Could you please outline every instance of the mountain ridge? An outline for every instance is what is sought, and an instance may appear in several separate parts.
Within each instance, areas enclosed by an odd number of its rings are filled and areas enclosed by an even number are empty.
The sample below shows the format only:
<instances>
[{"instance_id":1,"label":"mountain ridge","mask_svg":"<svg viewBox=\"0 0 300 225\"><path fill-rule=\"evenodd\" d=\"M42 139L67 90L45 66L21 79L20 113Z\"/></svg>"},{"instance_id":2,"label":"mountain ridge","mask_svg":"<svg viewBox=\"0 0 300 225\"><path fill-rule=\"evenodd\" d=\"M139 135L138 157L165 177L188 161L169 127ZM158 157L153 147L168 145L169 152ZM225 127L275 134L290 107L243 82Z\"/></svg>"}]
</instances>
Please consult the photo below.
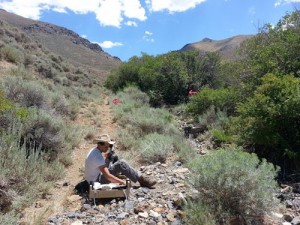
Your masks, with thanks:
<instances>
[{"instance_id":1,"label":"mountain ridge","mask_svg":"<svg viewBox=\"0 0 300 225\"><path fill-rule=\"evenodd\" d=\"M223 59L228 60L236 60L237 58L236 53L236 49L240 46L242 42L247 40L254 36L255 35L237 35L235 36L220 40L213 40L207 37L198 42L190 43L183 46L179 51L183 51L196 50L203 52L218 52Z\"/></svg>"},{"instance_id":2,"label":"mountain ridge","mask_svg":"<svg viewBox=\"0 0 300 225\"><path fill-rule=\"evenodd\" d=\"M100 75L101 77L105 77L109 74L110 70L119 66L122 61L117 57L112 56L105 52L103 50L98 44L92 43L88 40L79 36L76 32L57 25L36 20L28 19L1 9L0 12L0 19L11 25L20 29L34 40L40 43L54 53L63 57L71 63L77 66L83 67L92 73Z\"/></svg>"}]
</instances>

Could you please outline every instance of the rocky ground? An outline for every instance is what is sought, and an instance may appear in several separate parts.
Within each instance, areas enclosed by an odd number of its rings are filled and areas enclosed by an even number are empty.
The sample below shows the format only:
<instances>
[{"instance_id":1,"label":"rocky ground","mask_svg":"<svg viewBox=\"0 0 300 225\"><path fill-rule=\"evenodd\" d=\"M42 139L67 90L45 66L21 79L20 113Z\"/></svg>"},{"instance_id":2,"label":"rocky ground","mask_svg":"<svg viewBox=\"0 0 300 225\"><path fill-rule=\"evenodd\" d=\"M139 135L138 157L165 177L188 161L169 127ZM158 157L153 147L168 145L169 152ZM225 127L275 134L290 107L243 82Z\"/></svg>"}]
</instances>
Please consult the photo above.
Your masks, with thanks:
<instances>
[{"instance_id":1,"label":"rocky ground","mask_svg":"<svg viewBox=\"0 0 300 225\"><path fill-rule=\"evenodd\" d=\"M128 199L113 199L99 200L88 199L87 196L71 195L68 199L68 203L62 212L48 218L47 225L79 225L83 224L128 225L178 225L183 224L182 220L183 212L182 207L188 198L191 198L197 194L196 190L189 186L185 178L189 175L190 171L179 162L170 160L164 164L158 163L152 165L140 167L139 173L154 177L158 182L154 189L150 189L141 187L137 184L133 184L130 195ZM265 224L272 225L300 225L300 184L294 184L291 186L286 185L276 193L276 197L282 200L282 204L280 207L274 206L274 212L265 218L263 222L249 222L249 224L261 225ZM62 184L62 188L68 188L68 180Z\"/></svg>"},{"instance_id":2,"label":"rocky ground","mask_svg":"<svg viewBox=\"0 0 300 225\"><path fill-rule=\"evenodd\" d=\"M73 225L88 224L112 224L131 225L136 224L140 225L144 224L157 225L169 224L176 225L182 224L181 220L183 213L181 206L183 205L187 197L189 197L196 193L185 181L185 177L189 174L189 170L182 166L180 162L171 162L164 164L158 163L148 166L142 166L140 169L140 173L154 177L158 181L154 189L150 189L143 187L141 187L137 184L133 184L130 195L128 199L111 199L104 201L97 200L95 203L92 198L89 200L85 198L74 195L70 197L76 201L80 200L82 204L75 210L69 210L67 209L61 213L50 217L47 224L52 225L69 224Z\"/></svg>"}]
</instances>

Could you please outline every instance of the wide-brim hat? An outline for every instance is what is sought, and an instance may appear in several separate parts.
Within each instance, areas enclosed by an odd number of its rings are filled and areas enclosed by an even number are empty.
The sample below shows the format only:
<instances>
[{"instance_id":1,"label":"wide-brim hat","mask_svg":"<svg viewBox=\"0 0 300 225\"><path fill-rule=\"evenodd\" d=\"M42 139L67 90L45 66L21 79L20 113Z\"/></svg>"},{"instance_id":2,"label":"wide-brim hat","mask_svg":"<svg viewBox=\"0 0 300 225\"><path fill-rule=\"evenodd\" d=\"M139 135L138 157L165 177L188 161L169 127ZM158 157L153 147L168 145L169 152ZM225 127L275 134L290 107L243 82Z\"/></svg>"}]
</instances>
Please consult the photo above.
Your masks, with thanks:
<instances>
[{"instance_id":1,"label":"wide-brim hat","mask_svg":"<svg viewBox=\"0 0 300 225\"><path fill-rule=\"evenodd\" d=\"M109 136L108 134L103 134L97 137L93 140L93 144L98 144L96 143L102 142L110 144L115 144L115 141L112 141Z\"/></svg>"}]
</instances>

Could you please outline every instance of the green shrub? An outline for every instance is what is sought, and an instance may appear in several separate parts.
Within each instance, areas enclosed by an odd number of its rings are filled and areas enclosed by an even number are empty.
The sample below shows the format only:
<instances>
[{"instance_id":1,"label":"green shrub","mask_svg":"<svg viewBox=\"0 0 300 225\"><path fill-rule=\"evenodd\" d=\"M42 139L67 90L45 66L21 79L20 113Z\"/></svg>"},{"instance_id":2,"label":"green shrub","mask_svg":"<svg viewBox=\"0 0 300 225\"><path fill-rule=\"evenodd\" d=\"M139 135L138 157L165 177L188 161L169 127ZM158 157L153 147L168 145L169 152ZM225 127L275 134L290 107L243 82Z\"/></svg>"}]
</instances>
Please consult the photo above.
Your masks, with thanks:
<instances>
[{"instance_id":1,"label":"green shrub","mask_svg":"<svg viewBox=\"0 0 300 225\"><path fill-rule=\"evenodd\" d=\"M5 97L3 92L1 88L0 89L0 112L1 112L8 109L12 108L13 104L12 102Z\"/></svg>"},{"instance_id":2,"label":"green shrub","mask_svg":"<svg viewBox=\"0 0 300 225\"><path fill-rule=\"evenodd\" d=\"M41 76L46 78L53 79L57 76L57 72L56 69L55 69L51 67L49 62L42 62L44 63L40 63L37 67L37 71Z\"/></svg>"},{"instance_id":3,"label":"green shrub","mask_svg":"<svg viewBox=\"0 0 300 225\"><path fill-rule=\"evenodd\" d=\"M0 224L13 225L17 224L19 223L19 219L20 215L15 211L11 212L10 212L3 215L0 215Z\"/></svg>"},{"instance_id":4,"label":"green shrub","mask_svg":"<svg viewBox=\"0 0 300 225\"><path fill-rule=\"evenodd\" d=\"M227 143L233 141L233 134L229 131L229 127L231 127L230 121L230 117L227 116L227 112L221 111L217 109L213 106L212 105L209 109L202 114L198 116L197 121L198 119L198 125L204 127L209 131L206 133L211 135L217 145L223 142Z\"/></svg>"},{"instance_id":5,"label":"green shrub","mask_svg":"<svg viewBox=\"0 0 300 225\"><path fill-rule=\"evenodd\" d=\"M50 57L53 62L58 63L62 62L62 60L63 60L61 56L54 55L53 53L49 55L51 56Z\"/></svg>"},{"instance_id":6,"label":"green shrub","mask_svg":"<svg viewBox=\"0 0 300 225\"><path fill-rule=\"evenodd\" d=\"M0 49L1 54L5 60L6 60L13 63L17 63L21 62L22 58L22 53L16 48L12 46L8 45L7 45Z\"/></svg>"},{"instance_id":7,"label":"green shrub","mask_svg":"<svg viewBox=\"0 0 300 225\"><path fill-rule=\"evenodd\" d=\"M31 41L31 39L23 32L17 32L15 36L15 38L16 42L24 44L26 43L30 43Z\"/></svg>"},{"instance_id":8,"label":"green shrub","mask_svg":"<svg viewBox=\"0 0 300 225\"><path fill-rule=\"evenodd\" d=\"M24 66L27 68L34 63L34 59L32 55L26 54L24 57Z\"/></svg>"},{"instance_id":9,"label":"green shrub","mask_svg":"<svg viewBox=\"0 0 300 225\"><path fill-rule=\"evenodd\" d=\"M11 210L23 208L23 206L31 203L39 194L46 193L49 189L49 183L61 177L62 166L56 161L49 163L45 154L36 151L36 149L21 145L22 127L21 123L16 122L3 132L0 137L0 175L2 182L0 189L6 188L6 193L13 193L10 204Z\"/></svg>"},{"instance_id":10,"label":"green shrub","mask_svg":"<svg viewBox=\"0 0 300 225\"><path fill-rule=\"evenodd\" d=\"M11 212L13 199L17 196L16 192L12 190L9 186L9 183L4 175L4 174L0 174L1 181L0 182L0 213L6 213L10 211ZM3 171L1 172L3 173Z\"/></svg>"},{"instance_id":11,"label":"green shrub","mask_svg":"<svg viewBox=\"0 0 300 225\"><path fill-rule=\"evenodd\" d=\"M130 86L125 88L122 92L120 92L115 96L109 100L109 104L111 104L114 112L114 119L119 119L126 113L135 111L138 108L145 106L149 106L149 98L147 94L139 90L136 86ZM122 102L116 103L112 102L115 100L120 101Z\"/></svg>"},{"instance_id":12,"label":"green shrub","mask_svg":"<svg viewBox=\"0 0 300 225\"><path fill-rule=\"evenodd\" d=\"M34 74L29 70L23 67L19 66L16 68L14 68L10 69L9 73L8 74L9 76L8 77L16 77L18 81L19 79L24 81L31 80L35 80ZM9 78L4 79L6 80ZM15 78L11 78L13 79Z\"/></svg>"},{"instance_id":13,"label":"green shrub","mask_svg":"<svg viewBox=\"0 0 300 225\"><path fill-rule=\"evenodd\" d=\"M159 133L164 133L169 126L169 124L166 124L171 122L170 114L169 116L168 112L162 109L157 109L146 107L141 107L132 112L133 113L128 113L122 117L119 121L120 124L124 124L131 123L136 131L140 133L140 136L143 136L147 134L156 132Z\"/></svg>"},{"instance_id":14,"label":"green shrub","mask_svg":"<svg viewBox=\"0 0 300 225\"><path fill-rule=\"evenodd\" d=\"M186 162L194 152L187 142L180 136L182 136L174 124L173 116L165 109L153 108L149 106L149 97L144 93L134 87L130 87L121 92L114 98L121 100L122 102L112 106L114 114L114 118L122 128L118 132L118 143L120 147L125 150L135 150L135 152L140 152L141 160L148 163L160 161L165 161L167 154L175 152L179 154L179 159Z\"/></svg>"},{"instance_id":15,"label":"green shrub","mask_svg":"<svg viewBox=\"0 0 300 225\"><path fill-rule=\"evenodd\" d=\"M147 134L156 132L158 133L162 133L166 131L170 132L177 132L170 127L170 123L173 119L172 115L166 110L162 109L149 108L149 97L144 93L139 90L135 87L130 87L125 89L117 95L115 99L121 100L123 102L113 105L114 119L117 120L120 125L127 128L128 132L134 133L139 137L143 136Z\"/></svg>"},{"instance_id":16,"label":"green shrub","mask_svg":"<svg viewBox=\"0 0 300 225\"><path fill-rule=\"evenodd\" d=\"M54 108L56 112L57 113L63 116L69 115L70 113L70 108L68 100L60 93L61 94L56 94L52 99L52 108Z\"/></svg>"},{"instance_id":17,"label":"green shrub","mask_svg":"<svg viewBox=\"0 0 300 225\"><path fill-rule=\"evenodd\" d=\"M258 86L253 97L247 99L247 101L239 105L238 110L240 114L236 121L236 126L244 143L251 144L255 144L256 148L256 153L261 156L270 159L277 164L288 165L293 169L300 169L299 165L300 155L299 151L300 145L300 128L299 124L300 118L300 96L299 92L300 80L292 76L285 76L279 77L272 74L267 74L262 80L262 85Z\"/></svg>"},{"instance_id":18,"label":"green shrub","mask_svg":"<svg viewBox=\"0 0 300 225\"><path fill-rule=\"evenodd\" d=\"M276 183L274 179L276 177L277 171L272 164L266 162L266 160L259 160L255 154L251 154L233 149L228 150L218 150L208 155L197 157L188 164L192 172L192 176L190 181L195 188L199 191L199 199L205 206L209 207L209 211L217 221L229 220L233 217L244 220L250 217L260 216L269 212L274 205L276 205L276 200L273 195L276 188Z\"/></svg>"},{"instance_id":19,"label":"green shrub","mask_svg":"<svg viewBox=\"0 0 300 225\"><path fill-rule=\"evenodd\" d=\"M65 144L65 134L63 131L64 122L58 117L50 114L45 111L41 110L31 109L30 112L30 116L24 124L24 126L22 134L22 138L25 145L27 149L34 149L38 152L47 152L51 160L56 159L59 154L64 150Z\"/></svg>"},{"instance_id":20,"label":"green shrub","mask_svg":"<svg viewBox=\"0 0 300 225\"><path fill-rule=\"evenodd\" d=\"M209 208L199 201L200 202L188 202L184 209L185 214L184 215L183 220L186 224L197 225L215 225L215 220L213 216L209 211Z\"/></svg>"},{"instance_id":21,"label":"green shrub","mask_svg":"<svg viewBox=\"0 0 300 225\"><path fill-rule=\"evenodd\" d=\"M202 114L200 115L196 118L199 125L206 127L209 129L219 128L223 128L226 127L229 121L229 118L226 111L222 111L216 108L214 107L216 106L211 106Z\"/></svg>"},{"instance_id":22,"label":"green shrub","mask_svg":"<svg viewBox=\"0 0 300 225\"><path fill-rule=\"evenodd\" d=\"M300 30L299 21L300 17L299 10L295 9L293 13L288 13L280 19L276 25L272 24L265 24L260 30L259 34L256 35L243 44L241 49L247 57L243 60L244 65L244 69L248 75L243 77L247 85L257 85L261 83L259 79L268 73L293 75L299 78L300 76L300 63L298 49L300 42Z\"/></svg>"},{"instance_id":23,"label":"green shrub","mask_svg":"<svg viewBox=\"0 0 300 225\"><path fill-rule=\"evenodd\" d=\"M171 137L173 138L174 152L177 154L178 160L184 163L186 163L188 162L196 156L196 152L195 150L185 138L179 135L175 135Z\"/></svg>"},{"instance_id":24,"label":"green shrub","mask_svg":"<svg viewBox=\"0 0 300 225\"><path fill-rule=\"evenodd\" d=\"M41 86L41 84L36 81L30 81L24 82L24 80L19 78L13 77L8 77L4 82L4 86L7 97L11 100L18 103L22 106L26 107L30 107L35 106L42 109L48 109L50 108L49 104L50 100L46 89Z\"/></svg>"},{"instance_id":25,"label":"green shrub","mask_svg":"<svg viewBox=\"0 0 300 225\"><path fill-rule=\"evenodd\" d=\"M5 97L3 92L0 88L0 133L1 135L3 130L4 131L8 129L12 124L13 126L14 121L22 120L26 118L28 115L28 111L24 108L19 107Z\"/></svg>"},{"instance_id":26,"label":"green shrub","mask_svg":"<svg viewBox=\"0 0 300 225\"><path fill-rule=\"evenodd\" d=\"M65 62L62 63L62 68L64 72L70 72L71 68L71 65Z\"/></svg>"},{"instance_id":27,"label":"green shrub","mask_svg":"<svg viewBox=\"0 0 300 225\"><path fill-rule=\"evenodd\" d=\"M220 143L224 142L225 143L230 143L232 141L232 137L228 134L227 133L225 130L221 129L213 129L211 132L212 136L215 141L215 142Z\"/></svg>"},{"instance_id":28,"label":"green shrub","mask_svg":"<svg viewBox=\"0 0 300 225\"><path fill-rule=\"evenodd\" d=\"M71 102L70 103L70 108L69 106L70 111L69 112L69 116L71 120L75 120L77 117L78 113L80 109L80 107L78 103L78 102L73 101Z\"/></svg>"},{"instance_id":29,"label":"green shrub","mask_svg":"<svg viewBox=\"0 0 300 225\"><path fill-rule=\"evenodd\" d=\"M127 124L123 129L119 129L117 132L118 140L118 144L120 148L124 150L128 150L137 149L139 144L139 141L142 139L137 139L140 135L141 134L137 133L131 124Z\"/></svg>"},{"instance_id":30,"label":"green shrub","mask_svg":"<svg viewBox=\"0 0 300 225\"><path fill-rule=\"evenodd\" d=\"M132 86L126 88L122 91L123 95L128 96L127 98L130 98L133 102L134 100L134 105L137 107L147 105L149 104L149 98L147 94L141 91L136 87Z\"/></svg>"},{"instance_id":31,"label":"green shrub","mask_svg":"<svg viewBox=\"0 0 300 225\"><path fill-rule=\"evenodd\" d=\"M63 127L63 132L65 135L65 142L70 144L71 146L70 150L71 149L72 149L79 146L79 144L81 140L82 136L84 136L85 131L81 126L77 125L68 125Z\"/></svg>"},{"instance_id":32,"label":"green shrub","mask_svg":"<svg viewBox=\"0 0 300 225\"><path fill-rule=\"evenodd\" d=\"M222 88L215 90L205 87L197 94L191 97L190 101L187 105L187 106L186 110L191 113L195 115L200 115L204 113L208 109L213 106L216 108L220 109L222 111L227 111L228 115L234 114L236 105L241 99L240 93L235 90L236 89L230 88Z\"/></svg>"},{"instance_id":33,"label":"green shrub","mask_svg":"<svg viewBox=\"0 0 300 225\"><path fill-rule=\"evenodd\" d=\"M147 135L141 140L138 150L140 153L140 157L142 162L150 163L161 162L165 162L166 159L169 152L173 151L173 145L172 140L173 139L168 136L163 135L156 133L152 133Z\"/></svg>"}]
</instances>

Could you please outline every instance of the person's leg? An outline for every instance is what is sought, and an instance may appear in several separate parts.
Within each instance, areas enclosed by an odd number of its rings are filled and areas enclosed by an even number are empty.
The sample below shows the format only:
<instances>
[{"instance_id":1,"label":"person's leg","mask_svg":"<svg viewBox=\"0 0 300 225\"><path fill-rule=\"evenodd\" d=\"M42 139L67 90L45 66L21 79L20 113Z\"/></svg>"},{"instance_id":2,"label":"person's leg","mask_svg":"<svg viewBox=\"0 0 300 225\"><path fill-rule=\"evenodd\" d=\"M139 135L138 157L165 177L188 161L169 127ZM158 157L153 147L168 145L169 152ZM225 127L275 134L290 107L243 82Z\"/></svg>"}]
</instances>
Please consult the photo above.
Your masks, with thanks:
<instances>
[{"instance_id":1,"label":"person's leg","mask_svg":"<svg viewBox=\"0 0 300 225\"><path fill-rule=\"evenodd\" d=\"M156 181L144 176L140 176L137 171L130 166L125 160L118 160L118 161L112 164L108 169L110 172L112 174L116 176L120 173L121 173L131 180L133 182L139 182L141 186L145 187L149 187L149 188L155 185L156 183ZM100 174L99 178L99 182L102 184L104 184L111 183L102 175L104 174Z\"/></svg>"},{"instance_id":2,"label":"person's leg","mask_svg":"<svg viewBox=\"0 0 300 225\"><path fill-rule=\"evenodd\" d=\"M138 181L139 177L139 175L137 171L133 168L124 160L118 160L118 161L112 164L109 169L110 173L116 176L120 173L121 173L131 180L131 181L136 182Z\"/></svg>"}]
</instances>

